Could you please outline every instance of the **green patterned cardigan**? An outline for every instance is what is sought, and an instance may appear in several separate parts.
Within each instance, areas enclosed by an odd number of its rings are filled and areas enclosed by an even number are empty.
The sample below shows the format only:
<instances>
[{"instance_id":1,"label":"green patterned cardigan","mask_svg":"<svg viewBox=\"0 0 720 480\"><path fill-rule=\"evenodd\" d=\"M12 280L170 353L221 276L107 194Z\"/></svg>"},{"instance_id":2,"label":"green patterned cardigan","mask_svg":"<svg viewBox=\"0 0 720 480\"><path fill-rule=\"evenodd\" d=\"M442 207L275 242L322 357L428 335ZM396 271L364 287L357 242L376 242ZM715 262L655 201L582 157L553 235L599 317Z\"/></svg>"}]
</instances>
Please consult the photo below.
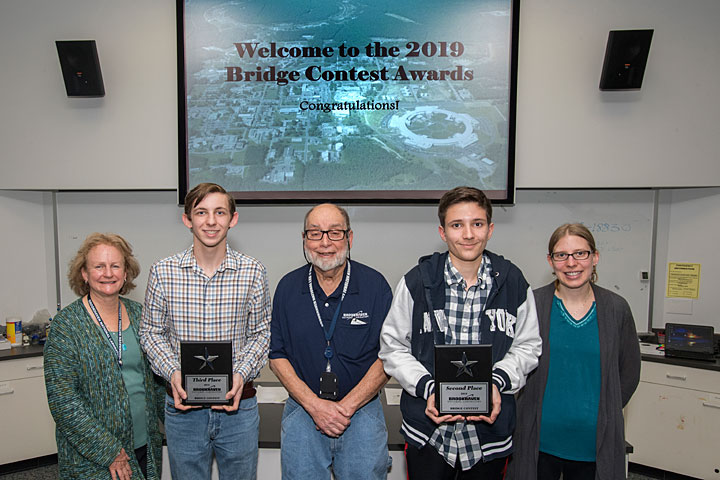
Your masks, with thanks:
<instances>
[{"instance_id":1,"label":"green patterned cardigan","mask_svg":"<svg viewBox=\"0 0 720 480\"><path fill-rule=\"evenodd\" d=\"M130 458L133 479L142 479L143 475L134 454L132 423L130 404L116 355L101 331L89 316L80 298L63 309L53 320L49 336L44 349L44 373L49 407L56 424L56 437L58 452L59 477L63 479L108 479L110 465L123 447ZM157 381L145 359L145 388L148 441L147 460L147 479L160 479L162 462L162 435L160 428L164 410L164 386ZM121 297L129 316L133 333L137 336L142 307L139 303Z\"/></svg>"}]
</instances>

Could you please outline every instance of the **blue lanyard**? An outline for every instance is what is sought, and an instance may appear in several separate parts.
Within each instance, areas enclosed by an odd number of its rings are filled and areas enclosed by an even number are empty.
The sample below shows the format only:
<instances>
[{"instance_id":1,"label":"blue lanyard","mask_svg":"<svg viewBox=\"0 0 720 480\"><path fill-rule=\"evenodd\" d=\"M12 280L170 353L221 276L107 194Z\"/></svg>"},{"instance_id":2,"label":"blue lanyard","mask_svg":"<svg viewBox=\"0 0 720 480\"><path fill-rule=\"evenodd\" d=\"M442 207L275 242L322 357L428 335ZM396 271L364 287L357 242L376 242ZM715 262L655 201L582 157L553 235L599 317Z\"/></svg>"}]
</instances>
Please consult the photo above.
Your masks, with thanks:
<instances>
[{"instance_id":1,"label":"blue lanyard","mask_svg":"<svg viewBox=\"0 0 720 480\"><path fill-rule=\"evenodd\" d=\"M319 310L312 283L312 277L313 265L309 266L308 280L309 288L314 308L320 325L324 333L327 343L324 353L324 355L327 360L326 372L330 372L331 370L330 363L333 353L330 343L333 336L343 301L347 291L349 283L351 266L349 260L347 263L347 270L341 298L336 309L328 332L325 328Z\"/></svg>"},{"instance_id":2,"label":"blue lanyard","mask_svg":"<svg viewBox=\"0 0 720 480\"><path fill-rule=\"evenodd\" d=\"M88 292L88 302L92 311L112 348L116 353L118 358L117 360L120 367L122 367L122 312L120 300L118 298L118 345L115 345L109 332L94 304Z\"/></svg>"}]
</instances>

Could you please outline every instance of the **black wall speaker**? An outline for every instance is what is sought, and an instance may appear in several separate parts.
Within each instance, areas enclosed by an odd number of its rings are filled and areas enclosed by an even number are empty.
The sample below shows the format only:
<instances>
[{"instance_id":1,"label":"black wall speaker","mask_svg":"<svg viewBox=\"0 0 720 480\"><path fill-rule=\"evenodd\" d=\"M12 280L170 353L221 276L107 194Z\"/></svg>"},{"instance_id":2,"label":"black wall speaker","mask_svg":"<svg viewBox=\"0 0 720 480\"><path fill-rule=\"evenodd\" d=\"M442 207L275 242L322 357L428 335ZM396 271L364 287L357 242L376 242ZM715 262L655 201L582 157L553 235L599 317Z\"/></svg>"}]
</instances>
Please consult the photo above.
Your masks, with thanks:
<instances>
[{"instance_id":1,"label":"black wall speaker","mask_svg":"<svg viewBox=\"0 0 720 480\"><path fill-rule=\"evenodd\" d=\"M624 30L610 31L607 44L600 82L600 90L623 90L640 89L642 84L651 42L654 30L647 29L645 30Z\"/></svg>"},{"instance_id":2,"label":"black wall speaker","mask_svg":"<svg viewBox=\"0 0 720 480\"><path fill-rule=\"evenodd\" d=\"M101 97L105 95L104 87L95 40L83 40L81 41L56 41L57 48L67 95L71 97Z\"/></svg>"}]
</instances>

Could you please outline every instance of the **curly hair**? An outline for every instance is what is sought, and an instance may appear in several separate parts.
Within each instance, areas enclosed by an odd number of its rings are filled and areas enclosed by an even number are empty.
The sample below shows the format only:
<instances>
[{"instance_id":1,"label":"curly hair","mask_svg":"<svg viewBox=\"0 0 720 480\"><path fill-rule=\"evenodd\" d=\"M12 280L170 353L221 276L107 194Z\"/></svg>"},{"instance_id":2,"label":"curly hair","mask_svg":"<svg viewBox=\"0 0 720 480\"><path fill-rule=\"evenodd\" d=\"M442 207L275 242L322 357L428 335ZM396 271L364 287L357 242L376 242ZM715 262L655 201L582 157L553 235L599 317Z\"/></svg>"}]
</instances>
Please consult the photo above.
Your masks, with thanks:
<instances>
[{"instance_id":1,"label":"curly hair","mask_svg":"<svg viewBox=\"0 0 720 480\"><path fill-rule=\"evenodd\" d=\"M107 245L117 248L123 256L125 263L125 269L127 278L119 293L125 295L136 287L133 281L140 274L140 267L139 263L133 255L131 246L122 236L112 233L96 233L91 234L86 238L69 264L68 273L69 284L72 290L79 296L83 296L89 293L90 289L88 285L83 278L82 273L86 266L88 253L94 248L99 245Z\"/></svg>"}]
</instances>

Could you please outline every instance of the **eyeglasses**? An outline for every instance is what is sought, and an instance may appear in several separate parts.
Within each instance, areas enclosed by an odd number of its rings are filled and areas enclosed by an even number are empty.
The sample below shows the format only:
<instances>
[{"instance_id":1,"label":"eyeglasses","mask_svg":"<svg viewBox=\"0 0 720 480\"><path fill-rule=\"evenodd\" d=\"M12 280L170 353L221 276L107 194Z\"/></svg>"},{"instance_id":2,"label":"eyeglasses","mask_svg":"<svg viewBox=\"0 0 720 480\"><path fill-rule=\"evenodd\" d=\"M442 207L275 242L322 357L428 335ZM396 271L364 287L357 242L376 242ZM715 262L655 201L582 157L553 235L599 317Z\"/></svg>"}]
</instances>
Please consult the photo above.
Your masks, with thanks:
<instances>
[{"instance_id":1,"label":"eyeglasses","mask_svg":"<svg viewBox=\"0 0 720 480\"><path fill-rule=\"evenodd\" d=\"M329 240L334 241L338 241L342 240L346 237L348 230L342 230L336 229L328 230L310 229L303 232L305 239L315 241L320 241L326 233Z\"/></svg>"},{"instance_id":2,"label":"eyeglasses","mask_svg":"<svg viewBox=\"0 0 720 480\"><path fill-rule=\"evenodd\" d=\"M584 250L582 251L577 251L572 253L560 252L551 253L550 256L553 261L559 262L563 262L568 260L571 255L575 260L581 261L579 260L587 260L590 256L592 252L590 251Z\"/></svg>"}]
</instances>

